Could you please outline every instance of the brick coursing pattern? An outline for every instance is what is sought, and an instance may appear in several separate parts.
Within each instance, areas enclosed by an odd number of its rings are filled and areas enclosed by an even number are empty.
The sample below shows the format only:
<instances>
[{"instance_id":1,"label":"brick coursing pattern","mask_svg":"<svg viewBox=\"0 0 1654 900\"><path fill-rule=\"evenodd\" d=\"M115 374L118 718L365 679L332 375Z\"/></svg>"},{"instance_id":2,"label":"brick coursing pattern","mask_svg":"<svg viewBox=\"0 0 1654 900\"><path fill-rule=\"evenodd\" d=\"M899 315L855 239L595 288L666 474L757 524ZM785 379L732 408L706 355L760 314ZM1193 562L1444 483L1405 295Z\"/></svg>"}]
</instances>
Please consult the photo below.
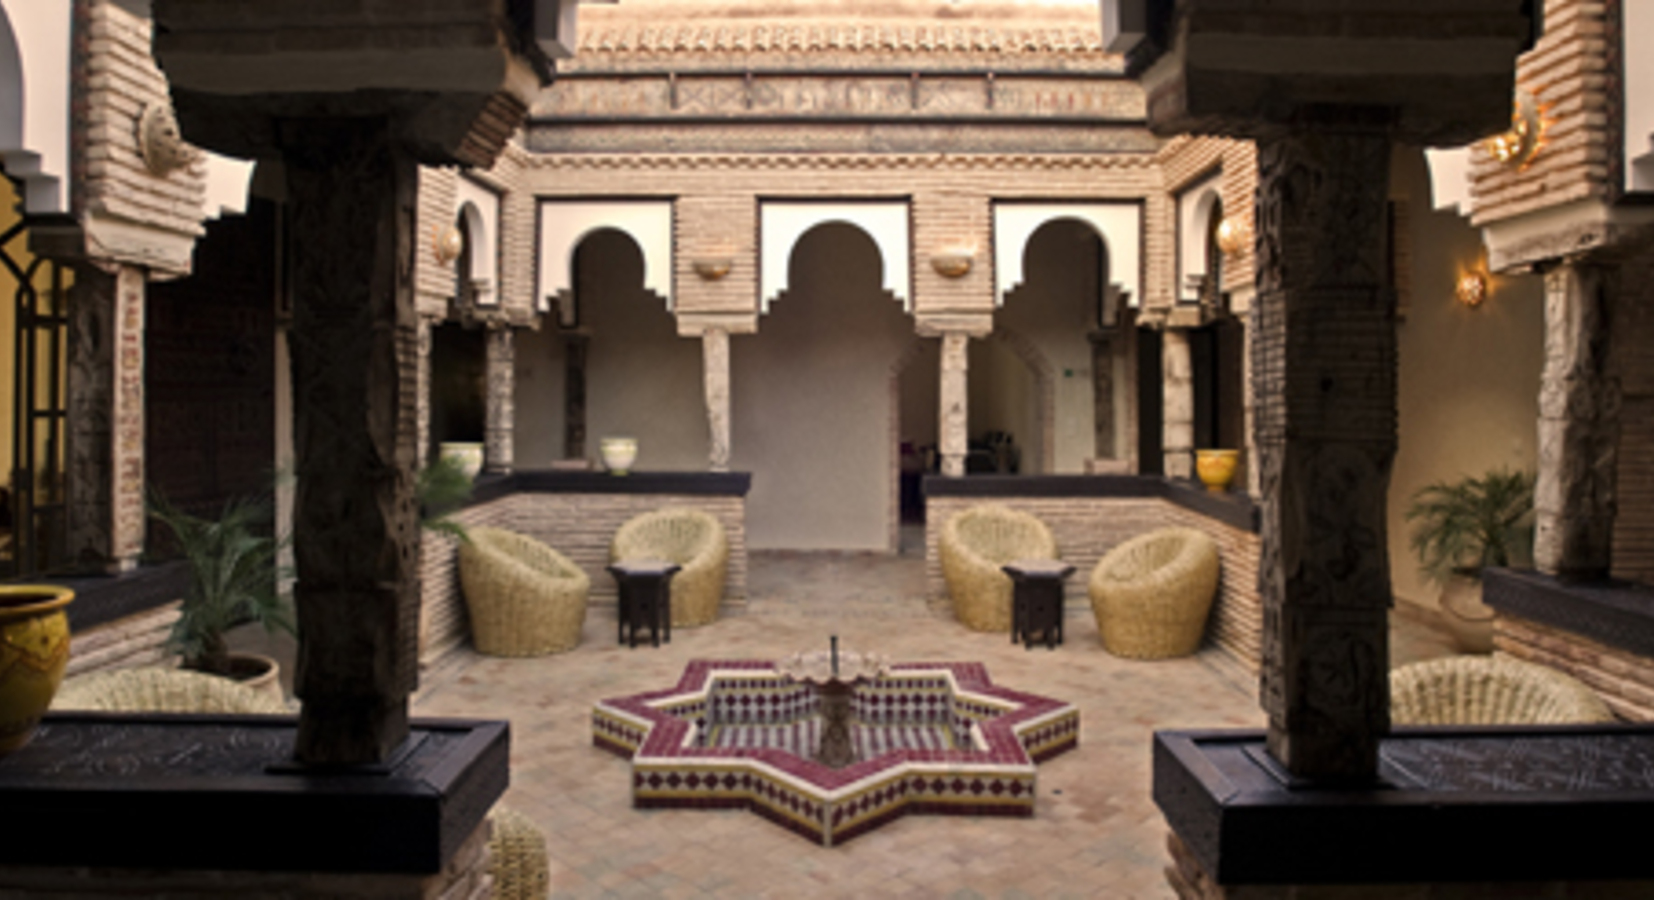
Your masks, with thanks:
<instances>
[{"instance_id":1,"label":"brick coursing pattern","mask_svg":"<svg viewBox=\"0 0 1654 900\"><path fill-rule=\"evenodd\" d=\"M169 104L168 83L150 55L152 23L146 18L135 16L111 0L91 0L83 8L83 29L76 38L84 60L83 93L85 106L84 125L77 129L76 151L79 157L80 210L194 238L205 233L200 221L205 194L205 163L199 160L162 178L150 173L140 153L137 121L150 103ZM129 260L145 264L162 263L163 257Z\"/></svg>"},{"instance_id":2,"label":"brick coursing pattern","mask_svg":"<svg viewBox=\"0 0 1654 900\"><path fill-rule=\"evenodd\" d=\"M1536 97L1545 116L1551 120L1542 150L1525 169L1499 162L1482 143L1472 150L1471 223L1476 227L1585 199L1610 200L1609 161L1612 154L1608 118L1610 79L1607 39L1608 4L1602 0L1554 0L1545 4L1545 32L1534 48L1518 58L1516 85Z\"/></svg>"},{"instance_id":3,"label":"brick coursing pattern","mask_svg":"<svg viewBox=\"0 0 1654 900\"><path fill-rule=\"evenodd\" d=\"M747 559L744 498L639 494L563 494L523 493L469 507L452 517L466 527L495 526L528 535L558 550L582 568L591 580L590 602L595 607L613 607L616 601L615 582L606 570L614 531L635 515L669 506L692 506L714 515L724 527L730 550L724 605L725 612L737 611L745 604L747 579ZM421 547L422 606L420 630L420 662L423 669L436 666L447 653L469 640L469 625L459 584L456 547L451 538L426 533Z\"/></svg>"},{"instance_id":4,"label":"brick coursing pattern","mask_svg":"<svg viewBox=\"0 0 1654 900\"><path fill-rule=\"evenodd\" d=\"M1164 174L1164 191L1169 196L1174 196L1221 167L1221 175L1218 186L1224 216L1246 225L1250 234L1257 183L1256 147L1251 141L1183 135L1171 138L1164 143L1156 158ZM1251 292L1254 281L1253 251L1248 240L1242 251L1224 259L1222 291ZM1155 265L1165 266L1163 271L1156 270L1163 279L1172 280L1175 269L1175 249L1172 256L1154 260ZM1168 218L1160 225L1170 233L1176 233L1175 204L1167 210Z\"/></svg>"},{"instance_id":5,"label":"brick coursing pattern","mask_svg":"<svg viewBox=\"0 0 1654 900\"><path fill-rule=\"evenodd\" d=\"M66 678L93 672L139 666L168 665L176 661L163 650L164 642L179 614L180 602L175 601L160 607L100 625L72 635L70 659L66 671Z\"/></svg>"},{"instance_id":6,"label":"brick coursing pattern","mask_svg":"<svg viewBox=\"0 0 1654 900\"><path fill-rule=\"evenodd\" d=\"M1494 619L1494 650L1520 659L1563 671L1584 683L1599 694L1617 716L1632 721L1654 721L1654 676L1647 659L1584 637L1523 618L1502 613Z\"/></svg>"},{"instance_id":7,"label":"brick coursing pattern","mask_svg":"<svg viewBox=\"0 0 1654 900\"><path fill-rule=\"evenodd\" d=\"M1063 560L1076 566L1064 587L1068 605L1089 608L1088 581L1098 561L1112 548L1130 538L1158 528L1176 526L1195 527L1211 535L1218 544L1222 565L1218 594L1209 618L1207 641L1230 654L1251 671L1259 670L1262 610L1257 591L1258 535L1214 521L1159 498L1005 498L992 501L1035 516L1051 528ZM984 501L978 498L940 497L926 499L926 592L933 601L945 601L947 596L937 545L942 525L952 516Z\"/></svg>"}]
</instances>

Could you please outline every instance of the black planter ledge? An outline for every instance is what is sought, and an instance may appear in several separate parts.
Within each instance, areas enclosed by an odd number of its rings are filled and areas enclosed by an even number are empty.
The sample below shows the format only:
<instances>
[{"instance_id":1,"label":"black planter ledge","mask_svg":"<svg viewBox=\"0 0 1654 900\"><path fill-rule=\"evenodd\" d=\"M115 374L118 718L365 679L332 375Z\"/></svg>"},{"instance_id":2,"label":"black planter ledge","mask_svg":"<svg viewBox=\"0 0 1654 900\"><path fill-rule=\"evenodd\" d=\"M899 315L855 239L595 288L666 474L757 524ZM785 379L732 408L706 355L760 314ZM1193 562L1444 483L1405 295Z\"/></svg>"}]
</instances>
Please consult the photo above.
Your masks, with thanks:
<instances>
[{"instance_id":1,"label":"black planter ledge","mask_svg":"<svg viewBox=\"0 0 1654 900\"><path fill-rule=\"evenodd\" d=\"M115 868L125 869L438 874L507 788L510 725L497 721L414 719L410 740L386 767L325 773L295 771L288 765L297 721L289 716L52 713L27 747L0 761L0 806L9 825L0 844L0 866Z\"/></svg>"},{"instance_id":2,"label":"black planter ledge","mask_svg":"<svg viewBox=\"0 0 1654 900\"><path fill-rule=\"evenodd\" d=\"M1399 728L1381 744L1381 785L1368 789L1289 789L1277 764L1266 755L1261 731L1167 731L1154 735L1153 797L1172 828L1211 877L1221 885L1654 880L1654 853L1648 852L1648 824L1654 821L1654 725Z\"/></svg>"}]
</instances>

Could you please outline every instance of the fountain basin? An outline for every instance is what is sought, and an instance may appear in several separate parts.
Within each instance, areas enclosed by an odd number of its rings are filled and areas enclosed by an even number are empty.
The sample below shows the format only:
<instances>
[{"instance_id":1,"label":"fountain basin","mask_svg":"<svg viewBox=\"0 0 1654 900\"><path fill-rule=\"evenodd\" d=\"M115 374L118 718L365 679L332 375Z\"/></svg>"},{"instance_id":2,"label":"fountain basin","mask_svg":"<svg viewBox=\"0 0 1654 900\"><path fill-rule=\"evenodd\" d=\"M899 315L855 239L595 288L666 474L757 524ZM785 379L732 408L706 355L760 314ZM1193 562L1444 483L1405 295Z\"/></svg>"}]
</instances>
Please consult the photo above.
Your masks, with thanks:
<instances>
[{"instance_id":1,"label":"fountain basin","mask_svg":"<svg viewBox=\"0 0 1654 900\"><path fill-rule=\"evenodd\" d=\"M821 724L815 690L780 674L771 661L691 661L675 688L601 701L593 709L593 744L632 760L633 807L747 808L823 846L835 846L908 813L1033 816L1036 795L1036 764L1077 746L1079 711L1071 704L994 685L980 663L907 663L891 665L885 675L854 687L852 740L858 760L838 769L812 760Z\"/></svg>"}]
</instances>

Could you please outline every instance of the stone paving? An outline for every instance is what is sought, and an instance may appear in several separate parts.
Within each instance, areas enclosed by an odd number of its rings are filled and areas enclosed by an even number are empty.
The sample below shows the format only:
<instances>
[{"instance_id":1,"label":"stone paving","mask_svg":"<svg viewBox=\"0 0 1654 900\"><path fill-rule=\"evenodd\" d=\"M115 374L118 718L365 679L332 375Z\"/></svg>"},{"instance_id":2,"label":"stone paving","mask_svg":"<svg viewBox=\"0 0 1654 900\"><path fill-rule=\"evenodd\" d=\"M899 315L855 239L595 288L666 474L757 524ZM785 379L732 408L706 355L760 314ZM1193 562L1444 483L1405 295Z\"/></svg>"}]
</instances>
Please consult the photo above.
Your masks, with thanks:
<instances>
[{"instance_id":1,"label":"stone paving","mask_svg":"<svg viewBox=\"0 0 1654 900\"><path fill-rule=\"evenodd\" d=\"M978 634L956 623L947 609L923 600L923 559L912 555L769 552L752 554L747 608L705 627L674 630L670 646L629 649L616 645L613 607L595 607L587 617L582 645L565 654L532 659L484 658L466 650L427 680L414 708L417 715L501 718L512 722L512 785L503 801L538 821L549 837L553 897L685 897L1164 898L1173 896L1163 880L1165 825L1150 797L1150 736L1157 728L1262 727L1253 678L1219 650L1180 660L1132 663L1103 652L1089 608L1070 605L1062 648L1025 650L1003 634ZM591 744L590 716L593 700L671 686L691 658L772 659L798 649L825 648L832 633L847 647L881 652L898 661L964 660L984 662L996 683L1068 700L1081 708L1080 746L1039 767L1036 817L1012 820L908 816L838 848L821 848L743 810L635 810L630 807L629 763ZM1444 641L1417 622L1397 616L1396 662L1448 652Z\"/></svg>"}]
</instances>

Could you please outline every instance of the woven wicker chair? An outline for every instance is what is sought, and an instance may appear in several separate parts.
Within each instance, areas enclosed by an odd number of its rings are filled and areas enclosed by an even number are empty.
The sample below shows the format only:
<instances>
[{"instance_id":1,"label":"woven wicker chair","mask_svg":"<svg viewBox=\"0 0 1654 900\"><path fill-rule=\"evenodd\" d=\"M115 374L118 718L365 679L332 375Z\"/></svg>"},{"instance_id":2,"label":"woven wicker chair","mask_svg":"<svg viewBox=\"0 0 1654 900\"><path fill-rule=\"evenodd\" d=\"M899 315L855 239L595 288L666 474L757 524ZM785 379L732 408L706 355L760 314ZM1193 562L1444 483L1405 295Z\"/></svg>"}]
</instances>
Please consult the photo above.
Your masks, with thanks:
<instances>
[{"instance_id":1,"label":"woven wicker chair","mask_svg":"<svg viewBox=\"0 0 1654 900\"><path fill-rule=\"evenodd\" d=\"M469 528L469 540L460 544L458 554L460 581L469 612L474 644L482 654L515 657L540 656L572 649L580 642L588 601L590 582L584 571L560 553L534 539L495 527Z\"/></svg>"},{"instance_id":2,"label":"woven wicker chair","mask_svg":"<svg viewBox=\"0 0 1654 900\"><path fill-rule=\"evenodd\" d=\"M489 870L493 878L493 896L499 900L545 900L549 892L549 858L546 839L540 828L524 815L508 807L496 806L489 816L491 826Z\"/></svg>"},{"instance_id":3,"label":"woven wicker chair","mask_svg":"<svg viewBox=\"0 0 1654 900\"><path fill-rule=\"evenodd\" d=\"M1129 539L1105 554L1091 573L1088 589L1103 645L1113 655L1136 659L1159 659L1190 655L1199 647L1218 583L1220 564L1216 543L1204 532L1191 528L1164 528Z\"/></svg>"},{"instance_id":4,"label":"woven wicker chair","mask_svg":"<svg viewBox=\"0 0 1654 900\"><path fill-rule=\"evenodd\" d=\"M985 504L972 507L952 516L944 525L939 538L938 547L943 576L958 620L973 631L1007 632L1011 629L1013 583L1001 569L1004 564L1021 559L1059 559L1059 550L1050 529L1035 516L997 504Z\"/></svg>"},{"instance_id":5,"label":"woven wicker chair","mask_svg":"<svg viewBox=\"0 0 1654 900\"><path fill-rule=\"evenodd\" d=\"M668 507L637 516L622 525L613 538L611 549L611 561L654 559L677 563L682 567L670 581L671 626L675 628L703 625L715 621L724 594L729 556L729 547L724 528L714 516L701 510L679 507Z\"/></svg>"},{"instance_id":6,"label":"woven wicker chair","mask_svg":"<svg viewBox=\"0 0 1654 900\"><path fill-rule=\"evenodd\" d=\"M118 712L214 713L257 713L282 714L291 712L288 706L266 693L249 688L227 678L188 670L153 667L142 667L97 672L69 679L62 685L52 704L52 709Z\"/></svg>"},{"instance_id":7,"label":"woven wicker chair","mask_svg":"<svg viewBox=\"0 0 1654 900\"><path fill-rule=\"evenodd\" d=\"M1395 725L1475 725L1597 723L1615 721L1613 713L1590 687L1559 671L1505 656L1462 655L1424 661L1398 667L1390 672L1391 718Z\"/></svg>"}]
</instances>

